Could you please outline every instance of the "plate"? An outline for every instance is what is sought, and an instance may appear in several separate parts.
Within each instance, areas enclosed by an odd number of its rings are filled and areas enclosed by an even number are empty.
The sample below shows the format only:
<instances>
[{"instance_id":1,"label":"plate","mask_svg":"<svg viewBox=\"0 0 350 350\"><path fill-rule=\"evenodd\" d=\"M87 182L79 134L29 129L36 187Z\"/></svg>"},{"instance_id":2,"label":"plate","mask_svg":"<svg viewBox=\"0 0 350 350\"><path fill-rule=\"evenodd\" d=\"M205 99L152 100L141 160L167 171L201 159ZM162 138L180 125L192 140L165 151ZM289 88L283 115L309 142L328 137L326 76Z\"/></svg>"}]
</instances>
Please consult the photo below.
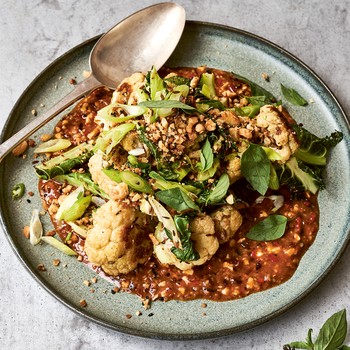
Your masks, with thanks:
<instances>
[{"instance_id":1,"label":"plate","mask_svg":"<svg viewBox=\"0 0 350 350\"><path fill-rule=\"evenodd\" d=\"M309 130L321 136L331 133L336 129L344 132L344 139L332 152L326 175L327 189L318 194L321 214L319 232L314 243L304 256L296 272L291 279L279 286L241 299L227 302L207 302L206 309L201 308L202 300L188 301L154 302L149 310L144 310L138 297L125 293L111 294L112 285L101 279L89 287L83 284L83 280L90 280L96 275L74 258L66 256L48 245L31 246L21 233L23 227L29 224L32 210L42 206L36 189L37 179L33 170L31 152L26 160L8 156L0 166L1 210L1 223L8 239L19 259L42 286L70 309L94 322L124 333L150 338L175 340L212 338L227 335L257 326L289 309L314 289L332 268L344 250L349 240L350 186L344 187L343 178L350 179L350 139L349 124L340 105L324 83L302 62L274 44L252 34L233 28L206 23L188 21L182 39L166 65L173 66L194 66L205 65L235 72L261 85L273 93L277 98L281 98L280 83L295 89L312 103L305 107L297 107L286 104L291 114ZM91 48L98 38L93 38L72 49L51 64L26 89L14 107L3 130L2 141L33 119L31 112L34 108L40 111L53 104L67 93L72 87L68 82L71 77L81 81L83 70L89 70L88 59ZM36 192L29 202L25 199L20 202L11 200L11 189L17 182L24 182L28 191ZM34 139L39 140L39 134L50 133L59 116L34 135ZM47 214L42 217L45 230L53 229ZM47 271L43 272L37 270L38 264L45 264ZM270 75L270 83L261 78L262 72ZM51 263L54 258L60 259L60 265L56 267ZM86 299L87 307L80 307L80 299ZM138 309L143 313L139 316L134 316ZM96 291L91 294L91 287ZM128 320L127 314L133 315Z\"/></svg>"}]
</instances>

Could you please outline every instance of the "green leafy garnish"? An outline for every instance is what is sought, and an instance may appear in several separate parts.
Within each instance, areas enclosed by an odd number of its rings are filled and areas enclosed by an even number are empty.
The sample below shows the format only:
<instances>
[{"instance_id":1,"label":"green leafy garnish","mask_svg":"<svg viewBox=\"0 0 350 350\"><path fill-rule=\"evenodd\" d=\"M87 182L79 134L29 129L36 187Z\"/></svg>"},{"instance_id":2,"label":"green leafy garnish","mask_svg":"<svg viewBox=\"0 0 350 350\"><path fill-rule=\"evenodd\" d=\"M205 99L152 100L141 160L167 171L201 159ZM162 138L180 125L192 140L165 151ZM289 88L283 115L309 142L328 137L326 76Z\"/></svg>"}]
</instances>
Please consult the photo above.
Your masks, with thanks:
<instances>
[{"instance_id":1,"label":"green leafy garnish","mask_svg":"<svg viewBox=\"0 0 350 350\"><path fill-rule=\"evenodd\" d=\"M254 144L250 144L249 148L243 153L241 160L241 170L243 175L256 191L257 191L264 196L269 186L270 176L270 162L265 152L261 146Z\"/></svg>"},{"instance_id":2,"label":"green leafy garnish","mask_svg":"<svg viewBox=\"0 0 350 350\"><path fill-rule=\"evenodd\" d=\"M200 256L193 248L193 244L191 240L191 232L189 229L189 216L183 216L175 215L174 218L175 225L179 234L182 248L171 247L171 252L182 262L198 260Z\"/></svg>"},{"instance_id":3,"label":"green leafy garnish","mask_svg":"<svg viewBox=\"0 0 350 350\"><path fill-rule=\"evenodd\" d=\"M225 172L224 174L222 174L219 180L211 191L210 191L205 199L206 204L215 204L219 203L223 200L227 193L229 186L230 186L229 177Z\"/></svg>"},{"instance_id":4,"label":"green leafy garnish","mask_svg":"<svg viewBox=\"0 0 350 350\"><path fill-rule=\"evenodd\" d=\"M25 190L25 185L23 183L19 183L15 185L14 186L12 190L12 199L19 199L24 196Z\"/></svg>"},{"instance_id":5,"label":"green leafy garnish","mask_svg":"<svg viewBox=\"0 0 350 350\"><path fill-rule=\"evenodd\" d=\"M320 350L345 350L350 349L350 347L344 344L345 339L347 334L347 327L346 310L344 309L330 316L326 321L321 328L319 333L314 343L312 337L312 329L309 329L306 341L300 341L292 342L284 346L283 349L297 349Z\"/></svg>"},{"instance_id":6,"label":"green leafy garnish","mask_svg":"<svg viewBox=\"0 0 350 350\"><path fill-rule=\"evenodd\" d=\"M206 171L210 169L211 168L213 164L214 158L213 152L209 141L207 137L203 147L200 152L201 169L202 171Z\"/></svg>"},{"instance_id":7,"label":"green leafy garnish","mask_svg":"<svg viewBox=\"0 0 350 350\"><path fill-rule=\"evenodd\" d=\"M238 79L249 85L251 89L252 95L253 96L259 97L260 101L261 100L263 96L265 99L265 104L273 103L276 100L272 94L268 91L262 87L243 77L235 73L233 73Z\"/></svg>"},{"instance_id":8,"label":"green leafy garnish","mask_svg":"<svg viewBox=\"0 0 350 350\"><path fill-rule=\"evenodd\" d=\"M294 155L299 159L304 162L308 164L325 166L327 159L326 159L329 149L333 147L341 141L343 137L343 133L336 131L331 134L331 135L324 138L320 138L311 133L302 127L295 125L293 128L297 135L300 145L296 151Z\"/></svg>"},{"instance_id":9,"label":"green leafy garnish","mask_svg":"<svg viewBox=\"0 0 350 350\"><path fill-rule=\"evenodd\" d=\"M196 101L196 106L199 111L204 112L211 108L215 108L221 110L221 111L225 110L225 107L222 102L221 102L217 100L204 100L200 101Z\"/></svg>"},{"instance_id":10,"label":"green leafy garnish","mask_svg":"<svg viewBox=\"0 0 350 350\"><path fill-rule=\"evenodd\" d=\"M307 105L307 101L295 90L294 89L285 87L282 83L281 85L281 90L283 95L286 99L288 101L294 105L299 106L303 106Z\"/></svg>"},{"instance_id":11,"label":"green leafy garnish","mask_svg":"<svg viewBox=\"0 0 350 350\"><path fill-rule=\"evenodd\" d=\"M49 160L45 161L41 164L35 167L36 172L39 177L45 180L52 178L58 175L62 175L68 173L73 169L82 165L89 160L89 159L93 154L91 145L83 143L69 150L64 153Z\"/></svg>"},{"instance_id":12,"label":"green leafy garnish","mask_svg":"<svg viewBox=\"0 0 350 350\"><path fill-rule=\"evenodd\" d=\"M61 182L66 182L71 185L78 187L82 185L85 189L85 190L89 191L93 194L109 200L109 196L91 179L91 177L90 173L85 173L73 172L75 173L71 173L54 177L54 180Z\"/></svg>"},{"instance_id":13,"label":"green leafy garnish","mask_svg":"<svg viewBox=\"0 0 350 350\"><path fill-rule=\"evenodd\" d=\"M179 101L175 100L158 100L156 101L144 101L139 103L138 106L143 106L149 108L157 108L155 109L162 108L174 108L181 109L185 111L195 111L197 110L193 107Z\"/></svg>"},{"instance_id":14,"label":"green leafy garnish","mask_svg":"<svg viewBox=\"0 0 350 350\"><path fill-rule=\"evenodd\" d=\"M257 224L253 226L247 234L246 237L252 240L261 241L268 241L275 240L283 236L285 232L287 221L287 219L284 215L271 215L261 221Z\"/></svg>"},{"instance_id":15,"label":"green leafy garnish","mask_svg":"<svg viewBox=\"0 0 350 350\"><path fill-rule=\"evenodd\" d=\"M171 188L166 190L158 191L156 194L156 196L160 201L179 212L192 209L195 210L199 210L199 208L193 200L185 193L178 187L174 187L176 188Z\"/></svg>"}]
</instances>

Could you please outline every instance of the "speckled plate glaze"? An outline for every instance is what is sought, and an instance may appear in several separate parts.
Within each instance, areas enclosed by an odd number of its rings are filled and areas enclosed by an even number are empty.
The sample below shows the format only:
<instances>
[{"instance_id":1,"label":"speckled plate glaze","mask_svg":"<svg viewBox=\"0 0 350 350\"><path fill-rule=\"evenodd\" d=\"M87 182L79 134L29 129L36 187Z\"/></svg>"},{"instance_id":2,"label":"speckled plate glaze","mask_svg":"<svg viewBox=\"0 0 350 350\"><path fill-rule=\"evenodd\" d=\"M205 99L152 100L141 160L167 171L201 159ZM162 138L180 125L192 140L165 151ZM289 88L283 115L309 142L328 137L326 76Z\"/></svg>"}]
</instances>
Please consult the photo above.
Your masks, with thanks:
<instances>
[{"instance_id":1,"label":"speckled plate glaze","mask_svg":"<svg viewBox=\"0 0 350 350\"><path fill-rule=\"evenodd\" d=\"M319 194L319 201L321 214L320 229L315 242L303 258L297 271L289 281L277 287L241 299L228 302L208 302L203 316L202 300L186 302L154 302L150 310L144 311L138 297L124 293L111 294L112 285L101 279L93 286L95 293L83 284L83 280L90 280L95 274L74 258L66 256L48 245L31 246L21 233L23 226L28 225L32 210L41 207L30 152L27 160L9 157L0 165L1 211L1 221L6 235L19 259L42 286L54 296L72 310L94 322L124 333L151 338L172 340L210 338L227 335L257 326L289 309L315 288L331 269L339 258L349 240L350 186L344 186L343 178L350 179L350 143L349 124L339 104L326 86L312 71L296 58L276 45L254 35L237 29L199 22L187 22L184 34L176 50L167 64L171 66L192 66L205 65L235 72L261 85L281 98L280 83L294 88L304 97L315 102L305 107L297 107L286 104L292 115L312 132L322 136L337 129L344 132L344 141L332 152L326 176L327 188ZM2 134L3 141L30 121L32 109L37 109L39 113L46 108L39 105L50 106L70 90L71 86L67 81L73 77L81 81L83 70L89 70L88 59L91 48L98 38L94 38L72 49L50 65L30 84L14 107ZM28 191L37 192L29 201L16 202L11 199L11 188L18 182L24 182ZM45 231L52 228L47 214L43 218ZM51 132L57 118L39 133ZM47 267L47 272L39 272L36 267L41 262ZM142 315L126 319L126 314L135 315L136 310L142 310ZM269 83L260 77L265 71L271 78ZM55 268L51 261L58 257L62 263ZM88 306L83 309L79 304L80 299L86 299Z\"/></svg>"}]
</instances>

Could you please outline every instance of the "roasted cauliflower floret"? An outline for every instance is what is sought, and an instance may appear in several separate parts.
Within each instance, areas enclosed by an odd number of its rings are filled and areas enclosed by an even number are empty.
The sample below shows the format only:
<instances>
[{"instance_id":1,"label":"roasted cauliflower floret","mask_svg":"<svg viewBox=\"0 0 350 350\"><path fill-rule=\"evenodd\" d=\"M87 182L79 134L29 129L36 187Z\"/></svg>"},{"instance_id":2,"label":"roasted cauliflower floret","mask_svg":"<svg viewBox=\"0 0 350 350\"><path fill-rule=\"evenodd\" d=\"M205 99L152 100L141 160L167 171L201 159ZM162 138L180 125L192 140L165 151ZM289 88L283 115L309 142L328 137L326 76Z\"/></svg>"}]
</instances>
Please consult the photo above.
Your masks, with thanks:
<instances>
[{"instance_id":1,"label":"roasted cauliflower floret","mask_svg":"<svg viewBox=\"0 0 350 350\"><path fill-rule=\"evenodd\" d=\"M146 78L144 74L140 73L134 73L129 77L125 78L114 92L112 96L111 103L118 103L125 104L134 105L138 103L138 98L137 91L144 86Z\"/></svg>"},{"instance_id":2,"label":"roasted cauliflower floret","mask_svg":"<svg viewBox=\"0 0 350 350\"><path fill-rule=\"evenodd\" d=\"M214 221L207 215L199 216L193 219L190 223L191 239L194 244L194 250L199 253L199 258L200 259L186 262L182 262L171 252L171 248L175 245L167 237L165 232L162 237L164 241L155 243L154 252L160 262L164 264L174 265L181 270L187 270L203 264L211 258L216 252L219 247L219 243L217 238L215 235Z\"/></svg>"},{"instance_id":3,"label":"roasted cauliflower floret","mask_svg":"<svg viewBox=\"0 0 350 350\"><path fill-rule=\"evenodd\" d=\"M242 177L241 172L241 160L237 155L237 157L229 159L227 164L226 167L226 171L229 177L230 181L231 184L235 182Z\"/></svg>"},{"instance_id":4,"label":"roasted cauliflower floret","mask_svg":"<svg viewBox=\"0 0 350 350\"><path fill-rule=\"evenodd\" d=\"M117 183L109 178L109 177L101 171L108 166L108 162L103 159L103 155L99 153L95 153L90 159L88 164L91 175L93 181L98 184L101 189L114 200L121 200L127 197L129 193L128 186L124 183Z\"/></svg>"},{"instance_id":5,"label":"roasted cauliflower floret","mask_svg":"<svg viewBox=\"0 0 350 350\"><path fill-rule=\"evenodd\" d=\"M95 265L99 266L109 275L114 276L127 273L135 269L137 265L145 263L152 254L152 243L148 237L147 226L148 217L135 209L131 207L124 206L120 203L111 200L96 210L93 216L93 228L88 231L84 249L90 262Z\"/></svg>"},{"instance_id":6,"label":"roasted cauliflower floret","mask_svg":"<svg viewBox=\"0 0 350 350\"><path fill-rule=\"evenodd\" d=\"M242 224L243 220L241 215L238 210L236 210L233 206L229 205L224 205L210 215L214 222L215 229L215 233L217 237L220 244L228 241L233 238L235 234Z\"/></svg>"},{"instance_id":7,"label":"roasted cauliflower floret","mask_svg":"<svg viewBox=\"0 0 350 350\"><path fill-rule=\"evenodd\" d=\"M256 125L261 129L262 137L265 146L270 147L276 150L280 155L282 157L281 162L286 162L290 157L294 153L298 147L298 143L296 139L295 135L293 131L289 125L284 119L283 114L278 111L275 107L270 105L267 105L260 108L260 111L256 118Z\"/></svg>"}]
</instances>

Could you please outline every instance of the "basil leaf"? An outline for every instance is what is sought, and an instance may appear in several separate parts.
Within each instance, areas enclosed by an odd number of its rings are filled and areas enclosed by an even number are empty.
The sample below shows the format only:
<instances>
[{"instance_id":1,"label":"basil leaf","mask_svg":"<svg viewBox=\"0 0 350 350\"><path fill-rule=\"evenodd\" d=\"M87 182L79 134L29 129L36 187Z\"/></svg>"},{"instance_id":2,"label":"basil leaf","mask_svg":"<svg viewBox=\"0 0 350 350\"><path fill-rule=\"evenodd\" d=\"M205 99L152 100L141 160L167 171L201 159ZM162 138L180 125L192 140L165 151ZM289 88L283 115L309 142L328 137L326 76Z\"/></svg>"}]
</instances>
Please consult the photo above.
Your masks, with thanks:
<instances>
[{"instance_id":1,"label":"basil leaf","mask_svg":"<svg viewBox=\"0 0 350 350\"><path fill-rule=\"evenodd\" d=\"M286 99L288 101L294 105L299 106L303 106L307 105L307 101L295 90L294 89L285 87L282 83L281 85L281 90L283 95Z\"/></svg>"},{"instance_id":2,"label":"basil leaf","mask_svg":"<svg viewBox=\"0 0 350 350\"><path fill-rule=\"evenodd\" d=\"M250 144L249 148L243 153L241 160L241 171L243 175L256 191L258 191L261 195L265 195L269 185L270 177L270 162L265 152L261 146L254 144Z\"/></svg>"},{"instance_id":3,"label":"basil leaf","mask_svg":"<svg viewBox=\"0 0 350 350\"><path fill-rule=\"evenodd\" d=\"M221 111L225 110L225 107L222 102L221 102L217 100L204 100L196 102L196 105L202 105L200 108L203 106L203 110L208 110L210 107L219 109Z\"/></svg>"},{"instance_id":4,"label":"basil leaf","mask_svg":"<svg viewBox=\"0 0 350 350\"><path fill-rule=\"evenodd\" d=\"M303 342L296 341L296 342L289 343L288 345L292 348L298 349L302 349L313 350L313 347L308 344L309 343Z\"/></svg>"},{"instance_id":5,"label":"basil leaf","mask_svg":"<svg viewBox=\"0 0 350 350\"><path fill-rule=\"evenodd\" d=\"M228 190L230 184L229 180L229 176L225 173L223 174L222 174L219 180L212 191L209 194L206 201L207 204L212 204L220 202L225 196Z\"/></svg>"},{"instance_id":6,"label":"basil leaf","mask_svg":"<svg viewBox=\"0 0 350 350\"><path fill-rule=\"evenodd\" d=\"M188 111L195 111L197 110L193 107L179 101L173 100L158 100L156 101L144 101L139 103L138 106L143 106L149 108L176 108Z\"/></svg>"},{"instance_id":7,"label":"basil leaf","mask_svg":"<svg viewBox=\"0 0 350 350\"><path fill-rule=\"evenodd\" d=\"M214 157L210 142L209 141L207 137L204 145L200 152L201 169L202 171L206 171L210 169L212 167L214 159Z\"/></svg>"},{"instance_id":8,"label":"basil leaf","mask_svg":"<svg viewBox=\"0 0 350 350\"><path fill-rule=\"evenodd\" d=\"M162 202L174 209L178 211L182 211L191 209L198 210L199 210L199 208L188 195L183 192L180 188L176 187L177 188L172 188L165 190L159 191L156 193L156 197Z\"/></svg>"},{"instance_id":9,"label":"basil leaf","mask_svg":"<svg viewBox=\"0 0 350 350\"><path fill-rule=\"evenodd\" d=\"M251 228L246 237L252 240L261 241L268 241L277 239L283 236L286 228L287 220L286 216L280 215L271 215L266 218Z\"/></svg>"},{"instance_id":10,"label":"basil leaf","mask_svg":"<svg viewBox=\"0 0 350 350\"><path fill-rule=\"evenodd\" d=\"M350 347L346 345L342 345L339 349L340 350L350 350Z\"/></svg>"},{"instance_id":11,"label":"basil leaf","mask_svg":"<svg viewBox=\"0 0 350 350\"><path fill-rule=\"evenodd\" d=\"M315 342L314 350L333 350L341 346L345 339L347 332L347 326L346 313L345 309L344 309L332 315L323 325Z\"/></svg>"},{"instance_id":12,"label":"basil leaf","mask_svg":"<svg viewBox=\"0 0 350 350\"><path fill-rule=\"evenodd\" d=\"M246 98L250 104L255 105L259 105L260 107L270 103L270 100L265 96L252 96L250 97L246 97Z\"/></svg>"},{"instance_id":13,"label":"basil leaf","mask_svg":"<svg viewBox=\"0 0 350 350\"><path fill-rule=\"evenodd\" d=\"M181 261L189 261L198 260L200 256L193 248L193 244L191 240L191 233L189 229L189 219L187 216L183 216L175 215L174 218L175 225L180 237L182 249L173 247L171 250L174 255Z\"/></svg>"},{"instance_id":14,"label":"basil leaf","mask_svg":"<svg viewBox=\"0 0 350 350\"><path fill-rule=\"evenodd\" d=\"M274 102L276 100L272 94L268 91L260 86L241 76L235 73L233 73L235 77L242 81L250 86L252 94L252 96L260 96L258 97L264 96L265 98L265 104Z\"/></svg>"}]
</instances>

